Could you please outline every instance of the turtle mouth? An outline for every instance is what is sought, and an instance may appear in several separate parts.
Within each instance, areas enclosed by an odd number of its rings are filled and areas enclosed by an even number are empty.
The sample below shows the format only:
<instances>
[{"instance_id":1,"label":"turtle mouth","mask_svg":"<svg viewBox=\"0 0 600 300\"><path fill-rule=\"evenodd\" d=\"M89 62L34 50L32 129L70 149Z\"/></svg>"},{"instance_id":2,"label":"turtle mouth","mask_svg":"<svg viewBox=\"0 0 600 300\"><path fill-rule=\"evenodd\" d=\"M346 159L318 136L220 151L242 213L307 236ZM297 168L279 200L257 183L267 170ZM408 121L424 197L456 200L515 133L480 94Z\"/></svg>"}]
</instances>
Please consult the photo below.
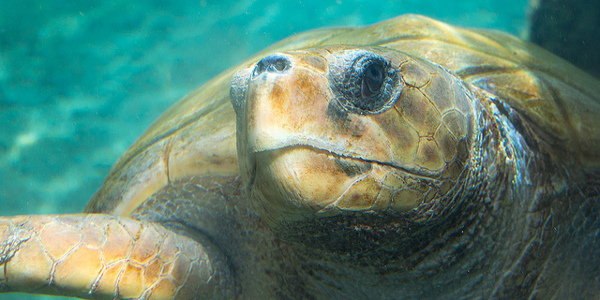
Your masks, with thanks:
<instances>
[{"instance_id":1,"label":"turtle mouth","mask_svg":"<svg viewBox=\"0 0 600 300\"><path fill-rule=\"evenodd\" d=\"M249 185L253 185L259 168L259 162L264 160L257 157L268 156L278 156L278 153L283 153L288 151L301 150L305 153L309 153L315 156L321 155L328 158L347 175L351 177L361 174L371 169L373 165L377 165L390 168L399 169L389 164L383 163L373 160L366 159L361 157L338 153L325 148L317 147L312 145L300 144L296 144L292 145L288 145L256 151L252 151L249 157Z\"/></svg>"},{"instance_id":2,"label":"turtle mouth","mask_svg":"<svg viewBox=\"0 0 600 300\"><path fill-rule=\"evenodd\" d=\"M350 177L353 177L364 173L372 169L373 165L378 165L384 167L396 168L393 166L373 160L366 159L361 157L347 155L334 152L327 149L319 148L313 146L303 145L297 145L295 146L289 146L278 149L284 151L287 149L295 149L293 150L301 149L308 151L316 155L323 155L331 159L336 166L340 168L344 173Z\"/></svg>"},{"instance_id":3,"label":"turtle mouth","mask_svg":"<svg viewBox=\"0 0 600 300\"><path fill-rule=\"evenodd\" d=\"M416 170L402 166L397 163L384 161L373 159L356 154L339 151L325 145L321 145L310 143L293 143L295 144L284 145L267 149L256 150L252 152L256 155L263 153L291 150L292 149L303 149L314 153L315 154L322 154L331 158L349 175L357 175L366 171L364 166L368 165L370 169L373 164L385 169L393 169L398 172L404 173L417 178L428 179L437 179L437 172L430 171L425 169ZM253 162L253 169L256 170L256 162ZM357 168L363 172L356 172Z\"/></svg>"}]
</instances>

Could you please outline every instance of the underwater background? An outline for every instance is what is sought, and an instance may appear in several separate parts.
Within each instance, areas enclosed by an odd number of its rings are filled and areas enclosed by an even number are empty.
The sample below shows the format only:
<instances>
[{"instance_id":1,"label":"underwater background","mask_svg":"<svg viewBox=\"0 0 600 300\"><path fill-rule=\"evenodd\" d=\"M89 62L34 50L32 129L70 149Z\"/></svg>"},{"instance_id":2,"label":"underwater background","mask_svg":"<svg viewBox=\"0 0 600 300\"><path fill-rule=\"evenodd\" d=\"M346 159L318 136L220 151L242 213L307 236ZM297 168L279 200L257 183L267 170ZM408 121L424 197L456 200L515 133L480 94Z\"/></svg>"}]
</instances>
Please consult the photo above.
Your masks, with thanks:
<instances>
[{"instance_id":1,"label":"underwater background","mask_svg":"<svg viewBox=\"0 0 600 300\"><path fill-rule=\"evenodd\" d=\"M82 211L89 199L100 186L113 163L160 114L179 99L222 71L275 42L293 34L324 26L343 26L372 24L404 13L418 13L460 26L497 29L522 37L526 36L530 11L528 2L523 0L431 1L410 0L400 1L347 0L273 1L89 1L57 1L8 0L0 2L0 215L74 213ZM0 294L0 299L45 299L50 297L16 294Z\"/></svg>"}]
</instances>

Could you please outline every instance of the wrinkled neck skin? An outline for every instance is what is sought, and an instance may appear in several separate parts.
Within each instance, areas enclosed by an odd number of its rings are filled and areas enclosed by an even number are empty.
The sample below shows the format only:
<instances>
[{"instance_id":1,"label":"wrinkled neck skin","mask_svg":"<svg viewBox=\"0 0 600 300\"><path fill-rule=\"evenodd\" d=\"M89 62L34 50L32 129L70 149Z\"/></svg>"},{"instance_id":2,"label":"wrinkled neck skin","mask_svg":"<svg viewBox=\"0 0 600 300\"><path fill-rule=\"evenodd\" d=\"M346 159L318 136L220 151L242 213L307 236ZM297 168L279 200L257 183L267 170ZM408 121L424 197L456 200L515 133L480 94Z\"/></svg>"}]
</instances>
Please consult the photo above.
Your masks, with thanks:
<instances>
[{"instance_id":1,"label":"wrinkled neck skin","mask_svg":"<svg viewBox=\"0 0 600 300\"><path fill-rule=\"evenodd\" d=\"M538 190L540 180L550 180L534 174L542 162L508 118L506 108L500 108L478 89L474 89L475 106L473 144L466 170L454 189L440 199L434 199L432 205L418 208L418 212L390 213L350 213L303 222L295 222L276 230L276 235L306 255L302 268L313 290L307 293L334 298L340 297L359 298L413 298L519 296L530 293L523 286L536 286L524 279L525 270L534 280L542 268L536 265L546 260L538 256L548 255L548 251L540 248L541 239L548 240L546 249L552 248L550 233L543 237L540 228L549 217L549 210L537 207L552 197L552 193ZM536 252L538 261L530 261L526 256Z\"/></svg>"}]
</instances>

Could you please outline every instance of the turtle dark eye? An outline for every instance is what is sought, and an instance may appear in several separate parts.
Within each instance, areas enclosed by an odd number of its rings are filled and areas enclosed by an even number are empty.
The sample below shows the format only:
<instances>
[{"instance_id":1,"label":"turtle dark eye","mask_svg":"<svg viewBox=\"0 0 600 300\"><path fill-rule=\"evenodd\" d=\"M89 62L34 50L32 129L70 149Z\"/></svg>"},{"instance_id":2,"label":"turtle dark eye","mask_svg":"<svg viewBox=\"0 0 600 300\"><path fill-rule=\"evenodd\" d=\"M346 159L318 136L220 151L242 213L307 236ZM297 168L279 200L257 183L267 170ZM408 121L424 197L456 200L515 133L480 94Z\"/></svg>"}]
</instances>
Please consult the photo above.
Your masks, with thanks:
<instances>
[{"instance_id":1,"label":"turtle dark eye","mask_svg":"<svg viewBox=\"0 0 600 300\"><path fill-rule=\"evenodd\" d=\"M377 54L362 50L350 50L340 54L339 59L334 61L330 68L330 77L333 83L333 89L336 95L338 103L347 110L361 114L366 114L379 113L389 108L396 98L401 89L397 88L398 82L396 72L385 58Z\"/></svg>"},{"instance_id":2,"label":"turtle dark eye","mask_svg":"<svg viewBox=\"0 0 600 300\"><path fill-rule=\"evenodd\" d=\"M380 92L384 79L384 71L383 67L379 64L372 64L366 68L362 79L362 83L361 92L362 96L367 98L375 95Z\"/></svg>"}]
</instances>

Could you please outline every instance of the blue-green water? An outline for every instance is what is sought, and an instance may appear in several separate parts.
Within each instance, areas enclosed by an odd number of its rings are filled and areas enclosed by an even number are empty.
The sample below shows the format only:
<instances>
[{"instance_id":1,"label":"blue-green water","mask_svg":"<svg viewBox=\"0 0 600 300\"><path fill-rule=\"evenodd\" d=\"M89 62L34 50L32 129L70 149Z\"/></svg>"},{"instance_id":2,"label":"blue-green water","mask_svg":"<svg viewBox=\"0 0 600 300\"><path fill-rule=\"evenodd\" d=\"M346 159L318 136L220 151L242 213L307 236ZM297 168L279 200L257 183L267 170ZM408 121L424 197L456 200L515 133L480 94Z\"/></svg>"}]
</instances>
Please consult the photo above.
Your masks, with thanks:
<instances>
[{"instance_id":1,"label":"blue-green water","mask_svg":"<svg viewBox=\"0 0 600 300\"><path fill-rule=\"evenodd\" d=\"M0 215L80 212L98 187L114 162L159 114L181 97L217 74L263 48L287 36L317 27L330 26L365 25L406 13L418 13L457 25L469 27L492 28L523 36L527 27L527 1L453 1L441 0L424 2L416 0L398 1L317 1L138 1L42 1L22 0L0 2ZM1 295L0 299L36 299L19 295Z\"/></svg>"}]
</instances>

